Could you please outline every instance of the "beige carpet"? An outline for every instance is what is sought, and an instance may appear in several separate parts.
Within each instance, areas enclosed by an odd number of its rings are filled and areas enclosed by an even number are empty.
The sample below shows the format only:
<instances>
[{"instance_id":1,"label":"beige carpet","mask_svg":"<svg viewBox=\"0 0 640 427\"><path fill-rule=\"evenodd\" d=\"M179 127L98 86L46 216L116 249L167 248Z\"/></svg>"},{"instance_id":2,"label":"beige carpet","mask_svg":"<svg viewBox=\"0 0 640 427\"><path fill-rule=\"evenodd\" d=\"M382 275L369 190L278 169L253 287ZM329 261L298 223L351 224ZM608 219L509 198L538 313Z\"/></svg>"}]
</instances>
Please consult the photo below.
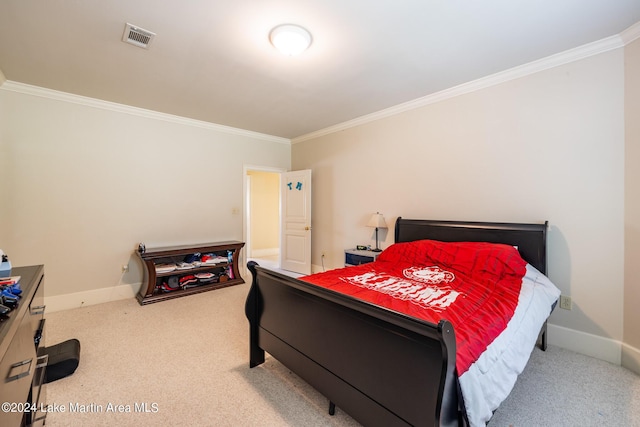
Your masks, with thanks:
<instances>
[{"instance_id":1,"label":"beige carpet","mask_svg":"<svg viewBox=\"0 0 640 427\"><path fill-rule=\"evenodd\" d=\"M338 407L335 417L327 415L329 401L268 355L266 363L253 369L248 369L248 323L244 315L244 302L249 286L245 284L143 306L133 299L47 314L46 345L52 345L71 338L78 338L82 345L80 366L72 376L48 384L46 401L54 410L48 414L47 426L285 426L359 426ZM546 352L535 349L527 366L510 395L487 425L491 427L572 426L640 426L640 377L619 366L551 346Z\"/></svg>"},{"instance_id":2,"label":"beige carpet","mask_svg":"<svg viewBox=\"0 0 640 427\"><path fill-rule=\"evenodd\" d=\"M338 409L335 416L328 416L328 401L269 356L266 363L253 369L248 368L248 323L244 315L244 302L249 286L245 284L182 298L141 306L133 299L47 314L46 345L52 345L75 337L81 341L81 364L72 376L47 384L47 402L55 412L48 413L47 426L246 426L358 426L354 421Z\"/></svg>"}]
</instances>

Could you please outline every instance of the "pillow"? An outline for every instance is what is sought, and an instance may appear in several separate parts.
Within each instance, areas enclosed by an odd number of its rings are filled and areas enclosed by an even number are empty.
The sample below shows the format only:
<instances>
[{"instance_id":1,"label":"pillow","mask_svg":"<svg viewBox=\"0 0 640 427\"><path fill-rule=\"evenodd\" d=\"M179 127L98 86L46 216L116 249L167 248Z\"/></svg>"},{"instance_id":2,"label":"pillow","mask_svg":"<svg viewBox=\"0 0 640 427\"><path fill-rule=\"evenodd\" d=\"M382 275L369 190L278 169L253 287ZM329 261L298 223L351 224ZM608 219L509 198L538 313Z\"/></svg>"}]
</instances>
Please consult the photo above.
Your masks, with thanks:
<instances>
[{"instance_id":1,"label":"pillow","mask_svg":"<svg viewBox=\"0 0 640 427\"><path fill-rule=\"evenodd\" d=\"M470 275L479 271L496 278L514 274L523 276L526 268L526 262L521 257L517 249L510 245L481 242L443 242L432 240L418 240L418 241L398 243L394 244L385 250L377 257L377 261L384 262L397 262L406 263L415 266L429 266L436 265L455 270L460 273Z\"/></svg>"}]
</instances>

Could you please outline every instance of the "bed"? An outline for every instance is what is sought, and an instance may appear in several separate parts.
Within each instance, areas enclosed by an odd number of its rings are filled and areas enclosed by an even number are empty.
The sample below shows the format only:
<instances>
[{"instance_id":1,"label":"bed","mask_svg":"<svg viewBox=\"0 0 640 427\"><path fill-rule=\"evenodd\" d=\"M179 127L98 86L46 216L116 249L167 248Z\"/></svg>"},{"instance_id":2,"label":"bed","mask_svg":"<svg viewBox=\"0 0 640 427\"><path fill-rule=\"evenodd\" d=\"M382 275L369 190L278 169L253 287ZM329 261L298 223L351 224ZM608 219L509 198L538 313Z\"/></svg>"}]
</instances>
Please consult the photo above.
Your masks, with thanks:
<instances>
[{"instance_id":1,"label":"bed","mask_svg":"<svg viewBox=\"0 0 640 427\"><path fill-rule=\"evenodd\" d=\"M248 265L253 277L245 308L250 327L250 368L264 363L266 351L328 398L330 414L338 407L365 426L404 426L408 425L471 426L484 425L491 413L508 394L536 342L546 349L546 319L554 308L559 292L546 278L546 241L547 223L530 224L418 220L398 218L396 222L394 250L406 242L434 241L439 242L478 242L499 244L517 252L526 262L527 275L531 272L535 275L531 289L542 290L546 299L542 312L530 316L516 308L512 318L523 323L505 328L462 375L458 375L456 331L452 323L445 318L430 321L402 313L394 309L308 282L306 278L298 279L263 268L251 261ZM533 332L514 340L506 331L518 335L523 330L533 328ZM483 377L488 371L495 384L487 386ZM506 373L498 372L502 364L511 370ZM355 267L349 267L342 272L356 272Z\"/></svg>"}]
</instances>

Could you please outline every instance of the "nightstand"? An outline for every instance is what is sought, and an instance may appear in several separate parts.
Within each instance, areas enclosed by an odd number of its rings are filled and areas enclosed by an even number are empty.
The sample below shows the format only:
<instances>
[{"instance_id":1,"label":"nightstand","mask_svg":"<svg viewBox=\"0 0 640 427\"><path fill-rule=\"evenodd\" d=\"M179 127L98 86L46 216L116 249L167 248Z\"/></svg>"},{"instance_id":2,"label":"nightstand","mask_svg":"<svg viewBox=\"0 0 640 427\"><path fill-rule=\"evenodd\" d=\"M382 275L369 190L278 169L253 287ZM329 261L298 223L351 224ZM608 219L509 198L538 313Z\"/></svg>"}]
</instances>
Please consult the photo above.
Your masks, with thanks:
<instances>
[{"instance_id":1,"label":"nightstand","mask_svg":"<svg viewBox=\"0 0 640 427\"><path fill-rule=\"evenodd\" d=\"M345 252L345 266L353 266L368 263L375 261L378 256L381 252L377 252L369 250L346 249Z\"/></svg>"}]
</instances>

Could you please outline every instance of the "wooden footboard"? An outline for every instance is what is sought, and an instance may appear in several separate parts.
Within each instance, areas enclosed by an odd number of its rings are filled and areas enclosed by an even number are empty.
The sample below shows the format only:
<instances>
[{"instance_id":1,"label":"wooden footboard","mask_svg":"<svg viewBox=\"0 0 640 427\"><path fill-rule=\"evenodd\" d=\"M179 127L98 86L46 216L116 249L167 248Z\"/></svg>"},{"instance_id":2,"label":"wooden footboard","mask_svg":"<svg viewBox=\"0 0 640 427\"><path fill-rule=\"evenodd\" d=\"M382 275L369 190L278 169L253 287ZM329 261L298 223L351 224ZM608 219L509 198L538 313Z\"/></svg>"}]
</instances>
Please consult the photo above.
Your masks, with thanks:
<instances>
[{"instance_id":1,"label":"wooden footboard","mask_svg":"<svg viewBox=\"0 0 640 427\"><path fill-rule=\"evenodd\" d=\"M452 325L445 320L436 325L411 318L260 267L252 261L248 266L253 278L245 309L250 323L250 366L254 367L264 362L266 351L310 384L337 406L366 426L425 425L457 426L466 424L460 408L455 366L455 337Z\"/></svg>"}]
</instances>

